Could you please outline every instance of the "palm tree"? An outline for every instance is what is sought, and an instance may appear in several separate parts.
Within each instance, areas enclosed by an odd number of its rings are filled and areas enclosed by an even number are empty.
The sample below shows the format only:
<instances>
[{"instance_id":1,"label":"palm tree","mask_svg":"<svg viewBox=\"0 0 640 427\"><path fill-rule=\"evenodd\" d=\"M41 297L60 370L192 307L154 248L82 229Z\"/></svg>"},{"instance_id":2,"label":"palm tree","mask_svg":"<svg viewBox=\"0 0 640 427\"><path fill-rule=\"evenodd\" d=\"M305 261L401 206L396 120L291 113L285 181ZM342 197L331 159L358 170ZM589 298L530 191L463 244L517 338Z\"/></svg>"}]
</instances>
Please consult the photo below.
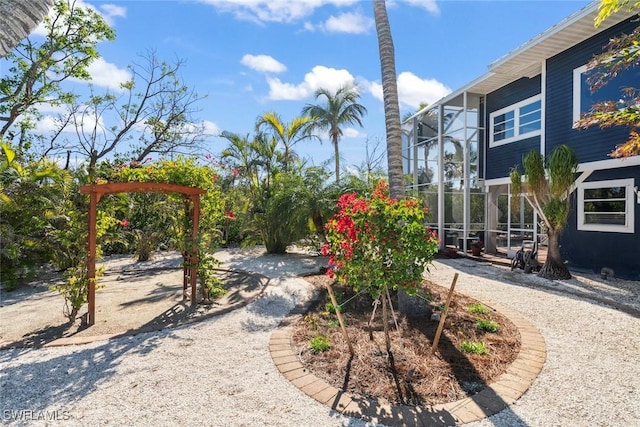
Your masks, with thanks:
<instances>
[{"instance_id":1,"label":"palm tree","mask_svg":"<svg viewBox=\"0 0 640 427\"><path fill-rule=\"evenodd\" d=\"M284 148L283 157L283 166L285 171L288 171L291 163L296 160L297 156L293 150L293 146L302 140L314 137L315 136L305 132L307 124L310 122L310 117L306 116L294 118L290 123L284 123L278 114L274 112L268 112L257 118L256 130L269 133L277 142L281 142Z\"/></svg>"},{"instance_id":2,"label":"palm tree","mask_svg":"<svg viewBox=\"0 0 640 427\"><path fill-rule=\"evenodd\" d=\"M394 198L403 198L405 193L403 177L402 160L402 134L400 118L397 85L394 47L387 13L385 0L374 0L373 3L380 57L386 132L389 185L390 196Z\"/></svg>"},{"instance_id":3,"label":"palm tree","mask_svg":"<svg viewBox=\"0 0 640 427\"><path fill-rule=\"evenodd\" d=\"M523 158L525 181L523 185L521 173L517 168L512 169L510 177L512 195L523 194L541 218L547 230L548 244L548 255L538 275L548 279L567 279L572 278L561 256L559 246L559 236L567 223L570 210L570 195L574 184L578 161L573 151L567 145L558 145L548 157L547 170L545 170L545 159L539 151L532 151Z\"/></svg>"},{"instance_id":4,"label":"palm tree","mask_svg":"<svg viewBox=\"0 0 640 427\"><path fill-rule=\"evenodd\" d=\"M367 109L356 101L361 97L356 87L352 86L345 86L338 89L335 93L331 93L328 89L320 88L315 93L315 99L326 98L326 103L322 105L314 105L308 104L302 109L302 114L306 116L310 116L310 120L305 129L309 132L316 129L328 132L334 147L335 155L335 167L336 181L340 180L339 152L338 143L343 134L342 126L349 124L357 124L362 127L362 119Z\"/></svg>"},{"instance_id":5,"label":"palm tree","mask_svg":"<svg viewBox=\"0 0 640 427\"><path fill-rule=\"evenodd\" d=\"M33 0L29 1L19 0L4 0L0 2L0 58L5 57L20 41L28 36L31 32L44 18L53 4L53 0Z\"/></svg>"}]
</instances>

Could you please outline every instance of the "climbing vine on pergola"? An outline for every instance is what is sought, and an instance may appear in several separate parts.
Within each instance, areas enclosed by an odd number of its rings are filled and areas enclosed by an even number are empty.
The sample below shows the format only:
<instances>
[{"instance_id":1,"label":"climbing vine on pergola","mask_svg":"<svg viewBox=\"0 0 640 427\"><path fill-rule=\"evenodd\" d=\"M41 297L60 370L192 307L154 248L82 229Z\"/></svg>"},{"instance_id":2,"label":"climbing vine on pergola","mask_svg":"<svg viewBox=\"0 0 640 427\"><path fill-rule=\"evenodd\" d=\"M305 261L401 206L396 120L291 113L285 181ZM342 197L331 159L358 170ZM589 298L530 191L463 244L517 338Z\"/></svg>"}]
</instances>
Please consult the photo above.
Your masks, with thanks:
<instances>
[{"instance_id":1,"label":"climbing vine on pergola","mask_svg":"<svg viewBox=\"0 0 640 427\"><path fill-rule=\"evenodd\" d=\"M183 296L186 300L188 284L191 286L191 305L193 306L198 302L196 293L197 283L198 250L197 243L199 231L200 207L200 195L207 192L201 188L166 183L150 182L117 182L119 183L96 184L85 185L80 188L81 193L90 195L88 222L88 241L89 255L87 259L88 281L88 308L87 321L90 326L95 323L96 249L96 234L97 204L103 195L116 193L131 192L179 193L184 195L185 213L190 214L192 223L191 238L191 249L184 252L184 267Z\"/></svg>"}]
</instances>

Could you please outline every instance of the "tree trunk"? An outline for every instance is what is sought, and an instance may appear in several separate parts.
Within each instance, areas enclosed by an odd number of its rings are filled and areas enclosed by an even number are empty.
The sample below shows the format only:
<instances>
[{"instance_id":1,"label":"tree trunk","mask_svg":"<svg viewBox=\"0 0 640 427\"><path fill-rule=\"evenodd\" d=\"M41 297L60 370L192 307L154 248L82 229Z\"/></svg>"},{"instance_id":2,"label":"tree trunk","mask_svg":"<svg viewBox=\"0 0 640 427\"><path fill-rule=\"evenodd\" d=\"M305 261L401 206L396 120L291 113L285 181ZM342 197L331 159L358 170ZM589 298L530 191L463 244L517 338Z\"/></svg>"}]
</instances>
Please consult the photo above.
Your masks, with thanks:
<instances>
[{"instance_id":1,"label":"tree trunk","mask_svg":"<svg viewBox=\"0 0 640 427\"><path fill-rule=\"evenodd\" d=\"M335 171L336 179L335 177L336 182L338 182L340 178L340 162L339 157L338 138L334 137L332 142L333 142L335 157Z\"/></svg>"},{"instance_id":2,"label":"tree trunk","mask_svg":"<svg viewBox=\"0 0 640 427\"><path fill-rule=\"evenodd\" d=\"M560 253L558 236L560 236L558 232L549 228L547 233L548 237L548 252L546 260L537 276L551 280L566 279L570 279L571 275L566 265L563 261Z\"/></svg>"},{"instance_id":3,"label":"tree trunk","mask_svg":"<svg viewBox=\"0 0 640 427\"><path fill-rule=\"evenodd\" d=\"M390 196L394 198L403 198L405 194L402 164L402 138L397 87L394 46L387 14L385 0L374 0L373 3L381 66L381 74L385 115L385 122L387 142L387 153Z\"/></svg>"}]
</instances>

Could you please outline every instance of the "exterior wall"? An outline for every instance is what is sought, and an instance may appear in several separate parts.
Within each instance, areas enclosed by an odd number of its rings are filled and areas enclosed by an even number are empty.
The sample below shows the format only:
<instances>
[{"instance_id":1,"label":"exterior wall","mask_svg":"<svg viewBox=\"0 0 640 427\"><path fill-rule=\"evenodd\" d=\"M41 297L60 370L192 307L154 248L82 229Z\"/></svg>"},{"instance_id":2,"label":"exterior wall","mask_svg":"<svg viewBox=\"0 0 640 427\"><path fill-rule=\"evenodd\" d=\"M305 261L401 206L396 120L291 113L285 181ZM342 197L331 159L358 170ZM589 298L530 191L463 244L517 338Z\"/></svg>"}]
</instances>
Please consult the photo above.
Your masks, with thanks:
<instances>
[{"instance_id":1,"label":"exterior wall","mask_svg":"<svg viewBox=\"0 0 640 427\"><path fill-rule=\"evenodd\" d=\"M572 196L572 208L568 223L560 238L562 258L568 261L568 268L573 269L591 271L598 274L603 267L613 268L617 277L633 280L640 280L640 204L636 203L634 194L634 207L635 233L626 233L583 231L577 229L577 223L576 192ZM640 185L640 166L635 166L609 170L595 171L586 182L628 178L634 178L636 185Z\"/></svg>"},{"instance_id":2,"label":"exterior wall","mask_svg":"<svg viewBox=\"0 0 640 427\"><path fill-rule=\"evenodd\" d=\"M573 129L573 70L584 65L597 54L602 53L603 46L612 38L624 32L630 33L639 23L629 19L603 32L598 34L547 60L546 79L547 102L545 114L547 155L558 145L566 144L573 149L581 163L607 159L610 152L614 149L616 145L627 140L629 136L629 129L621 127L600 130L597 126L584 130Z\"/></svg>"},{"instance_id":3,"label":"exterior wall","mask_svg":"<svg viewBox=\"0 0 640 427\"><path fill-rule=\"evenodd\" d=\"M522 165L522 159L530 150L540 150L540 136L533 137L495 147L489 147L491 127L489 118L491 113L541 93L541 77L539 75L533 78L522 78L487 95L486 100L487 117L484 134L484 146L486 150L486 164L485 179L491 179L508 177L511 169L517 165Z\"/></svg>"}]
</instances>

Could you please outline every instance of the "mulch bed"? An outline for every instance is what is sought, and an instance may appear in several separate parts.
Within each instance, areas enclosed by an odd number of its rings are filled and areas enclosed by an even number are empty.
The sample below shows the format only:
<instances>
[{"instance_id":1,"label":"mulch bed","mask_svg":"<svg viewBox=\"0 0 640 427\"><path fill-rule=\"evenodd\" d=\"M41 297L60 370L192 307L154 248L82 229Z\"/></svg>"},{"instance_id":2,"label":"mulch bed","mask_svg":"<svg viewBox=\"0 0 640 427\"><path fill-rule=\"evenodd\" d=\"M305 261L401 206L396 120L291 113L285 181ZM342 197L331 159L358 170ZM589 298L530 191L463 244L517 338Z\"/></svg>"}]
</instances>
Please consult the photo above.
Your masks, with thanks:
<instances>
[{"instance_id":1,"label":"mulch bed","mask_svg":"<svg viewBox=\"0 0 640 427\"><path fill-rule=\"evenodd\" d=\"M477 393L508 368L519 352L520 339L518 330L507 318L489 307L487 315L469 312L468 307L479 302L455 292L447 315L445 324L435 356L430 353L439 321L431 319L430 314L410 318L399 316L399 333L389 313L389 328L392 342L391 357L387 354L382 319L382 308L378 307L373 324L373 342L370 338L367 325L373 309L372 299L368 294L354 295L350 288L334 285L339 304L344 304L342 310L355 353L352 359L335 314L330 313L331 306L325 285L332 282L326 275L305 277L321 291L320 301L294 327L293 338L302 364L317 376L337 388L371 398L382 398L394 404L415 405L430 405L455 401ZM425 281L425 293L430 296L429 307L438 312L446 301L448 289ZM490 353L483 355L466 353L460 348L464 341L483 342ZM329 338L330 350L315 353L310 347L311 340L318 335ZM481 331L476 324L478 320L494 320L500 327L495 333ZM392 296L393 304L397 308L397 298Z\"/></svg>"}]
</instances>

